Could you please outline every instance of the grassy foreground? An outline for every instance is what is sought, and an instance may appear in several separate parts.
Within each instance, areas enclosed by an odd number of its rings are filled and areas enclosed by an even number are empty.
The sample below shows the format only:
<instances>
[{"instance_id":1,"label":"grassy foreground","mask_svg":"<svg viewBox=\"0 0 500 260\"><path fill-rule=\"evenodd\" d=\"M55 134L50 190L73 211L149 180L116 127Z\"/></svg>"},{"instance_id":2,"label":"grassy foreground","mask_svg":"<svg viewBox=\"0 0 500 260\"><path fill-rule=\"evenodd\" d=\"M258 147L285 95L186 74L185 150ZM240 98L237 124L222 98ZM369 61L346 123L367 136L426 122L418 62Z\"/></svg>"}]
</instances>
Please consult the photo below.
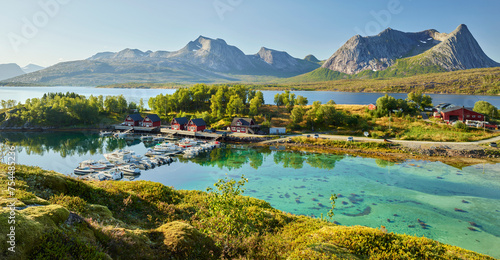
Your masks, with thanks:
<instances>
[{"instance_id":1,"label":"grassy foreground","mask_svg":"<svg viewBox=\"0 0 500 260\"><path fill-rule=\"evenodd\" d=\"M0 237L0 258L5 259L222 259L447 259L494 259L487 256L425 238L394 234L384 230L358 226L349 227L337 225L323 220L284 213L271 207L267 202L240 195L244 181L219 181L210 192L176 190L158 183L146 181L87 182L71 178L55 172L42 170L36 167L16 166L16 189L17 207L27 207L15 213L16 253L9 252L5 234ZM7 165L0 163L0 203L4 206L0 210L0 232L8 235L10 227L8 220L11 211L5 207L9 201L7 190Z\"/></svg>"}]
</instances>

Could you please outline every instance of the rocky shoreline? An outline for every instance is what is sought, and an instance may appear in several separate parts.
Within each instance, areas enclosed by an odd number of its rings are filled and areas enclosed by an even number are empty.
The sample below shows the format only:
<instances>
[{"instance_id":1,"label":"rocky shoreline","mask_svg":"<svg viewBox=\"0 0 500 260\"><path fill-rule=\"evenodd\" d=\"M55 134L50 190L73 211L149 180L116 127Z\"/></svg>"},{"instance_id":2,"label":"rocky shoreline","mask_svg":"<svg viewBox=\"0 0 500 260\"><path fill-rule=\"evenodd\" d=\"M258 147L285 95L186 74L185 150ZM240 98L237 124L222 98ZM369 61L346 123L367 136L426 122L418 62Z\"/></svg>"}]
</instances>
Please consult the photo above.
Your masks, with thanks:
<instances>
[{"instance_id":1,"label":"rocky shoreline","mask_svg":"<svg viewBox=\"0 0 500 260\"><path fill-rule=\"evenodd\" d=\"M402 161L410 159L418 160L439 161L448 164L460 166L464 166L482 163L500 163L500 149L496 148L485 148L477 145L463 146L463 149L458 149L454 147L448 147L448 149L443 147L435 147L431 148L421 147L416 148L403 145L391 145L386 149L347 148L331 146L303 143L296 143L291 140L284 143L275 143L271 144L253 143L252 146L269 147L278 150L285 150L302 151L324 153L347 154L383 159L389 161Z\"/></svg>"}]
</instances>

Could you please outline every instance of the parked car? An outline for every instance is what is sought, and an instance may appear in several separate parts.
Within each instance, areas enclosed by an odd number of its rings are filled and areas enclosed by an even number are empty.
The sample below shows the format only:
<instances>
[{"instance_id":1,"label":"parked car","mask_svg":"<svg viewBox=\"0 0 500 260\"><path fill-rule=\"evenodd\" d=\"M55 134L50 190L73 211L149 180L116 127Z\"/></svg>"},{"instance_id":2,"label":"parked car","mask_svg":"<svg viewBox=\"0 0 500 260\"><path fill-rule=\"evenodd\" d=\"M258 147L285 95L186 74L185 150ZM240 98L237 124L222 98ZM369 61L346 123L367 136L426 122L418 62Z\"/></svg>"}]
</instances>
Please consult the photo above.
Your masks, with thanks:
<instances>
[{"instance_id":1,"label":"parked car","mask_svg":"<svg viewBox=\"0 0 500 260\"><path fill-rule=\"evenodd\" d=\"M310 138L310 135L309 134L305 137Z\"/></svg>"},{"instance_id":2,"label":"parked car","mask_svg":"<svg viewBox=\"0 0 500 260\"><path fill-rule=\"evenodd\" d=\"M490 147L497 147L497 143L495 142L491 142L490 145Z\"/></svg>"},{"instance_id":3,"label":"parked car","mask_svg":"<svg viewBox=\"0 0 500 260\"><path fill-rule=\"evenodd\" d=\"M317 135L316 133L314 136L315 139L318 139L319 137L318 133Z\"/></svg>"},{"instance_id":4,"label":"parked car","mask_svg":"<svg viewBox=\"0 0 500 260\"><path fill-rule=\"evenodd\" d=\"M351 136L347 138L348 143L349 142L353 142L354 141L352 136Z\"/></svg>"},{"instance_id":5,"label":"parked car","mask_svg":"<svg viewBox=\"0 0 500 260\"><path fill-rule=\"evenodd\" d=\"M214 132L213 131L209 129L204 129L203 132L210 133Z\"/></svg>"}]
</instances>

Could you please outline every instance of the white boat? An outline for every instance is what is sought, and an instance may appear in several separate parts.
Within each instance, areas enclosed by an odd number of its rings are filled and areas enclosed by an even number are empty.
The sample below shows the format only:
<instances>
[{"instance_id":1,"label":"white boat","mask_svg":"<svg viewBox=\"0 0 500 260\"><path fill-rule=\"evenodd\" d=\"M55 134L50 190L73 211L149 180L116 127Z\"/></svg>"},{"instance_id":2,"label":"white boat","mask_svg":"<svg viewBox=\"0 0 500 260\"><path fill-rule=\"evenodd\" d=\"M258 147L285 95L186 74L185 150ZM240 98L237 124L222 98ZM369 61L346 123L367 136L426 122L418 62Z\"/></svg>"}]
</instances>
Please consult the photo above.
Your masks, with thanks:
<instances>
[{"instance_id":1,"label":"white boat","mask_svg":"<svg viewBox=\"0 0 500 260\"><path fill-rule=\"evenodd\" d=\"M150 148L146 151L145 156L151 156L164 154L162 153L164 152L156 151L153 149Z\"/></svg>"},{"instance_id":2,"label":"white boat","mask_svg":"<svg viewBox=\"0 0 500 260\"><path fill-rule=\"evenodd\" d=\"M118 168L125 174L132 174L134 175L139 174L141 173L140 169L139 169L132 165L125 165Z\"/></svg>"},{"instance_id":3,"label":"white boat","mask_svg":"<svg viewBox=\"0 0 500 260\"><path fill-rule=\"evenodd\" d=\"M153 150L159 152L164 153L172 150L168 147L163 146L159 145L155 145L157 146L153 147Z\"/></svg>"},{"instance_id":4,"label":"white boat","mask_svg":"<svg viewBox=\"0 0 500 260\"><path fill-rule=\"evenodd\" d=\"M107 177L102 173L94 173L96 174L91 174L84 177L87 180L102 181L107 180Z\"/></svg>"},{"instance_id":5,"label":"white boat","mask_svg":"<svg viewBox=\"0 0 500 260\"><path fill-rule=\"evenodd\" d=\"M115 167L115 165L106 160L102 159L104 160L99 160L98 163L101 164L106 165L107 168L111 168Z\"/></svg>"},{"instance_id":6,"label":"white boat","mask_svg":"<svg viewBox=\"0 0 500 260\"><path fill-rule=\"evenodd\" d=\"M114 151L111 153L104 154L104 156L109 162L117 164L122 164L129 163L129 162L138 160L143 157L142 156L136 155L135 152L128 150L116 150L118 151Z\"/></svg>"},{"instance_id":7,"label":"white boat","mask_svg":"<svg viewBox=\"0 0 500 260\"><path fill-rule=\"evenodd\" d=\"M78 167L74 169L74 173L78 175L84 175L92 173L96 172L95 171L95 170L88 167Z\"/></svg>"},{"instance_id":8,"label":"white boat","mask_svg":"<svg viewBox=\"0 0 500 260\"><path fill-rule=\"evenodd\" d=\"M198 143L199 142L194 139L189 138L185 138L181 140L180 140L178 145L180 146L178 147L186 148L190 147L195 146L198 144Z\"/></svg>"},{"instance_id":9,"label":"white boat","mask_svg":"<svg viewBox=\"0 0 500 260\"><path fill-rule=\"evenodd\" d=\"M170 156L168 156L158 155L154 157L158 158L164 162L164 163L169 164L174 161L173 160Z\"/></svg>"},{"instance_id":10,"label":"white boat","mask_svg":"<svg viewBox=\"0 0 500 260\"><path fill-rule=\"evenodd\" d=\"M162 165L163 163L163 161L157 158L153 158L152 157L151 162L158 166Z\"/></svg>"},{"instance_id":11,"label":"white boat","mask_svg":"<svg viewBox=\"0 0 500 260\"><path fill-rule=\"evenodd\" d=\"M107 168L107 165L98 163L93 160L87 160L80 163L80 168L84 168L87 167L94 170L103 170Z\"/></svg>"},{"instance_id":12,"label":"white boat","mask_svg":"<svg viewBox=\"0 0 500 260\"><path fill-rule=\"evenodd\" d=\"M140 163L147 166L149 168L153 168L156 166L148 159L145 158L141 160Z\"/></svg>"},{"instance_id":13,"label":"white boat","mask_svg":"<svg viewBox=\"0 0 500 260\"><path fill-rule=\"evenodd\" d=\"M114 180L119 180L123 178L123 172L119 169L115 167L107 171L102 172L102 173L107 179Z\"/></svg>"}]
</instances>

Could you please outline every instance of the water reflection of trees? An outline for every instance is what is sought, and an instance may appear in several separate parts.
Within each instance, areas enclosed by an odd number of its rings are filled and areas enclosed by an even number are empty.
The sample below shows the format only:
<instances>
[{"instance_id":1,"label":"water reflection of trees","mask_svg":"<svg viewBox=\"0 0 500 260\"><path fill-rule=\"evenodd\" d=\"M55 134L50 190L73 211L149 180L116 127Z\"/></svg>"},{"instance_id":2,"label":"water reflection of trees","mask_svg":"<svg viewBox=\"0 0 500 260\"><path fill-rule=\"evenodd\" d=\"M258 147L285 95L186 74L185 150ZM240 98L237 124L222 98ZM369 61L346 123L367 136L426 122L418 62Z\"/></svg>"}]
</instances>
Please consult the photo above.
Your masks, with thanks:
<instances>
[{"instance_id":1,"label":"water reflection of trees","mask_svg":"<svg viewBox=\"0 0 500 260\"><path fill-rule=\"evenodd\" d=\"M321 154L301 152L291 151L273 151L267 148L227 149L222 148L220 149L215 149L210 152L192 159L179 158L179 161L184 162L191 161L203 166L212 166L220 168L226 168L229 170L238 169L247 164L256 169L262 166L265 159L271 156L275 164L280 164L285 168L302 169L305 162L312 167L322 169L334 169L336 163L344 158L344 155Z\"/></svg>"},{"instance_id":2,"label":"water reflection of trees","mask_svg":"<svg viewBox=\"0 0 500 260\"><path fill-rule=\"evenodd\" d=\"M77 132L60 132L56 133L4 133L0 134L0 143L5 143L7 142L18 147L22 147L28 155L32 154L43 155L50 151L58 153L63 157L77 155L81 156L89 153L93 155L96 154L101 154L107 151L124 148L127 144L124 140L122 140L111 138L102 138L95 134L89 134Z\"/></svg>"},{"instance_id":3,"label":"water reflection of trees","mask_svg":"<svg viewBox=\"0 0 500 260\"><path fill-rule=\"evenodd\" d=\"M282 163L284 168L288 168L301 169L304 163L305 162L312 167L322 169L327 169L329 170L334 169L336 163L345 157L342 155L323 154L317 153L293 152L287 151L278 151L274 153L274 163L278 164Z\"/></svg>"},{"instance_id":4,"label":"water reflection of trees","mask_svg":"<svg viewBox=\"0 0 500 260\"><path fill-rule=\"evenodd\" d=\"M200 165L205 166L211 166L221 168L219 169L226 168L229 170L241 168L244 165L249 164L252 168L257 169L262 166L265 156L271 154L271 152L268 148L250 149L218 148L192 159L179 158L179 161L184 162L191 161Z\"/></svg>"}]
</instances>

